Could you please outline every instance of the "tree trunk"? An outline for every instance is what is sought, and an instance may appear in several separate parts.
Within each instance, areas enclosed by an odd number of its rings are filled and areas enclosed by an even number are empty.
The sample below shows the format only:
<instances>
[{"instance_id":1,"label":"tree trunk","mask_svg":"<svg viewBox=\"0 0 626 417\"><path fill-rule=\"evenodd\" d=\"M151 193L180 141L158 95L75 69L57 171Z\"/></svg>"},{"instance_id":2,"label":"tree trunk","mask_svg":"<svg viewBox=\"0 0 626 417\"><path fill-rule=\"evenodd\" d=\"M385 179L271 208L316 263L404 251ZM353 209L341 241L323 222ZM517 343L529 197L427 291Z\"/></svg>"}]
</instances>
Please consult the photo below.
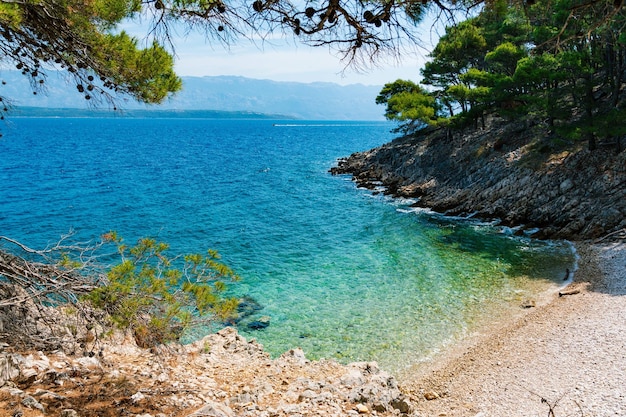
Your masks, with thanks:
<instances>
[{"instance_id":1,"label":"tree trunk","mask_svg":"<svg viewBox=\"0 0 626 417\"><path fill-rule=\"evenodd\" d=\"M593 74L589 71L584 75L584 103L586 126L586 132L587 130L586 138L588 142L588 149L592 151L596 150L597 146L595 135L593 129L594 125L593 114L594 105L593 86Z\"/></svg>"}]
</instances>

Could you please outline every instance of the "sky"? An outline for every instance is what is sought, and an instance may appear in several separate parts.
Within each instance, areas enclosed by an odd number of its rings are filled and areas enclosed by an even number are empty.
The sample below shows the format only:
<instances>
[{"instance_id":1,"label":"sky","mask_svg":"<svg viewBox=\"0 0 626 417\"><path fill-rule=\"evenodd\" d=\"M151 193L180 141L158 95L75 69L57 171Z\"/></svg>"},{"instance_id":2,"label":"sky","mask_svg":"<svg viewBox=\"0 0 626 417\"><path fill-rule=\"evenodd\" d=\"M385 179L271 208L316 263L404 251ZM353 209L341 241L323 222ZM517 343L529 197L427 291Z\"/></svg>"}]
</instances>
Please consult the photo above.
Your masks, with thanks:
<instances>
[{"instance_id":1,"label":"sky","mask_svg":"<svg viewBox=\"0 0 626 417\"><path fill-rule=\"evenodd\" d=\"M382 85L400 78L418 81L420 69L425 61L425 50L417 50L410 54L406 53L401 61L388 60L379 62L376 68L357 70L349 67L327 49L321 47L317 48L285 42L266 43L261 47L245 41L226 50L220 45L208 45L200 35L176 40L176 72L182 76L202 76L235 75L259 79L268 79L276 81L313 82L331 82L343 85L351 84Z\"/></svg>"},{"instance_id":2,"label":"sky","mask_svg":"<svg viewBox=\"0 0 626 417\"><path fill-rule=\"evenodd\" d=\"M415 29L417 33L423 33L421 46L403 52L401 60L387 59L380 60L375 67L362 70L356 70L349 67L325 47L312 47L298 43L293 39L275 39L256 44L242 38L227 49L218 42L207 41L202 33L194 33L174 36L173 41L176 55L175 68L179 76L208 76L231 75L259 79L308 83L315 82L329 82L345 85L352 84L383 85L401 78L417 82L420 78L419 71L425 62L428 51L436 43L437 35L431 31L432 20L423 23ZM123 29L140 39L146 32L146 28L136 22L128 22Z\"/></svg>"}]
</instances>

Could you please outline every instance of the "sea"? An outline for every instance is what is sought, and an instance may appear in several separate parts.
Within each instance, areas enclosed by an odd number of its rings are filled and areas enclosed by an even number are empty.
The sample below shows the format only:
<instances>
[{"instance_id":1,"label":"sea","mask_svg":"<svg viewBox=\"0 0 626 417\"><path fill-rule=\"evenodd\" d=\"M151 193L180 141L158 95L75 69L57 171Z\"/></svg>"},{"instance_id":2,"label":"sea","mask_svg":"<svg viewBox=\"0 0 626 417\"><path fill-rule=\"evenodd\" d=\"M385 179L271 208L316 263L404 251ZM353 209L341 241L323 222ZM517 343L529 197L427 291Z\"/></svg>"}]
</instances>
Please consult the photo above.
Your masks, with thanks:
<instances>
[{"instance_id":1,"label":"sea","mask_svg":"<svg viewBox=\"0 0 626 417\"><path fill-rule=\"evenodd\" d=\"M561 285L566 268L575 269L576 256L569 242L532 240L492 223L448 217L413 208L414 201L390 198L384 194L358 188L348 177L328 174L339 158L381 145L395 138L388 122L312 121L167 117L166 113L156 117L12 117L1 127L0 150L0 234L41 250L70 232L76 241L95 241L104 233L114 230L129 243L148 236L170 244L170 253L198 253L214 248L242 279L229 285L228 293L257 303L259 308L237 325L242 336L259 341L273 357L300 346L309 359L332 358L341 362L377 361L382 368L397 373L432 357L493 321L518 313L524 300L533 299ZM264 316L271 321L267 328L254 330L247 325ZM199 338L216 328L196 329L188 338Z\"/></svg>"}]
</instances>

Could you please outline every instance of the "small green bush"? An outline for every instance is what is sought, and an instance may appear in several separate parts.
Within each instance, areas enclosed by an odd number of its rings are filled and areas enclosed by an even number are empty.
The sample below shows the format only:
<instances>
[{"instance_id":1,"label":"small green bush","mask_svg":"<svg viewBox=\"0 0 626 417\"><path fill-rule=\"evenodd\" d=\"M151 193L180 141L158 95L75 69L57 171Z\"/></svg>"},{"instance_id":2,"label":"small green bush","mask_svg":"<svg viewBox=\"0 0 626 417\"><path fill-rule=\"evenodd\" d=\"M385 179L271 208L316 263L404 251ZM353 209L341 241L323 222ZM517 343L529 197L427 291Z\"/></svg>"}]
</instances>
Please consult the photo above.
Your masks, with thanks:
<instances>
[{"instance_id":1,"label":"small green bush","mask_svg":"<svg viewBox=\"0 0 626 417\"><path fill-rule=\"evenodd\" d=\"M139 346L148 347L178 340L184 332L192 326L210 320L227 320L235 315L238 303L236 299L223 296L226 289L225 281L235 281L239 279L232 269L220 261L220 255L215 251L209 250L206 255L194 254L171 257L167 254L169 246L165 243L149 238L141 238L135 246L127 247L114 231L103 236L105 240L115 244L122 261L108 270L106 283L90 292L86 297L95 307L105 310L117 327L132 332Z\"/></svg>"}]
</instances>

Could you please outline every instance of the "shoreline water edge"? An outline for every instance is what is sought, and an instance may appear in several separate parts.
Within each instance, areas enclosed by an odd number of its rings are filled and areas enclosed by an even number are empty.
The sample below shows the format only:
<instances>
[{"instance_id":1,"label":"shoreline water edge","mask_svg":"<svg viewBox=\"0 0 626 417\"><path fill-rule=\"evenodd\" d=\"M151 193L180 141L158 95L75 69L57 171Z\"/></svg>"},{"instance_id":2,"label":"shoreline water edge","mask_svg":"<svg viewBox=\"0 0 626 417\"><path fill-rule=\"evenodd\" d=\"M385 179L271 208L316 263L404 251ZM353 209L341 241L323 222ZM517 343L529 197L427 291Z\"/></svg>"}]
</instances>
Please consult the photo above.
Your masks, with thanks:
<instances>
[{"instance_id":1,"label":"shoreline water edge","mask_svg":"<svg viewBox=\"0 0 626 417\"><path fill-rule=\"evenodd\" d=\"M372 362L341 364L333 360L309 361L300 349L295 348L273 360L255 340L246 340L231 327L191 344L148 350L137 347L131 338L119 336L107 342L87 342L86 351L98 345L99 355L71 356L61 352L16 352L5 346L0 356L3 365L0 376L0 416L12 416L18 411L25 417L46 415L59 416L114 416L123 411L128 415L145 417L192 416L234 417L341 416L373 415L378 416L540 416L553 409L555 415L607 416L626 414L626 242L616 240L602 243L576 242L580 267L567 287L553 291L534 307L520 310L520 314L502 319L476 331L462 341L401 375L392 376Z\"/></svg>"},{"instance_id":2,"label":"shoreline water edge","mask_svg":"<svg viewBox=\"0 0 626 417\"><path fill-rule=\"evenodd\" d=\"M541 305L506 323L495 323L444 354L435 361L402 380L409 397L420 399L415 402L417 415L477 416L496 416L501 415L524 416L545 415L552 409L555 415L597 416L624 415L626 411L626 319L626 245L622 239L599 243L588 241L575 243L579 259L579 268L572 283L560 291L553 292L545 305Z\"/></svg>"},{"instance_id":3,"label":"shoreline water edge","mask_svg":"<svg viewBox=\"0 0 626 417\"><path fill-rule=\"evenodd\" d=\"M599 156L573 153L540 161L523 159L524 146L509 140L496 150L483 133L483 143L463 152L457 144L444 143L449 149L442 157L466 168L451 176L472 182L472 191L422 170L420 178L398 174L416 154L416 147L425 150L423 142L408 144L405 139L381 147L382 152L369 151L351 159L352 171L334 170L334 174L351 173L358 184L369 187L381 183L392 196L419 197L421 207L433 204L437 211L457 215L476 213L478 218L500 218L504 225L538 238L572 239L578 263L565 282L539 296L516 314L487 323L447 349L393 377L374 362L361 362L344 365L332 360L309 361L302 350L295 347L274 360L255 339L247 340L230 327L193 343L149 350L138 348L131 338L118 335L108 341L86 339L74 356L61 352L18 352L10 346L0 346L0 416L36 417L47 416L81 417L127 415L141 417L259 417L426 416L470 417L523 416L601 416L626 415L626 230L624 188L626 152L611 157L611 174L584 187L600 187L608 195L591 205L592 197L574 189L590 171L579 167L591 158L598 163ZM531 193L520 189L534 182L528 166L541 163L557 175L538 181ZM511 179L494 178L495 172L513 161L525 160ZM468 162L478 153L497 161L484 171L473 169L486 161ZM433 162L430 156L421 162L451 173L449 163ZM405 149L389 161L389 146ZM494 127L494 134L507 137L503 127ZM468 208L482 199L476 211ZM578 169L573 181L566 178ZM497 198L486 201L490 191ZM490 184L479 184L480 177ZM560 206L558 214L549 212Z\"/></svg>"}]
</instances>

